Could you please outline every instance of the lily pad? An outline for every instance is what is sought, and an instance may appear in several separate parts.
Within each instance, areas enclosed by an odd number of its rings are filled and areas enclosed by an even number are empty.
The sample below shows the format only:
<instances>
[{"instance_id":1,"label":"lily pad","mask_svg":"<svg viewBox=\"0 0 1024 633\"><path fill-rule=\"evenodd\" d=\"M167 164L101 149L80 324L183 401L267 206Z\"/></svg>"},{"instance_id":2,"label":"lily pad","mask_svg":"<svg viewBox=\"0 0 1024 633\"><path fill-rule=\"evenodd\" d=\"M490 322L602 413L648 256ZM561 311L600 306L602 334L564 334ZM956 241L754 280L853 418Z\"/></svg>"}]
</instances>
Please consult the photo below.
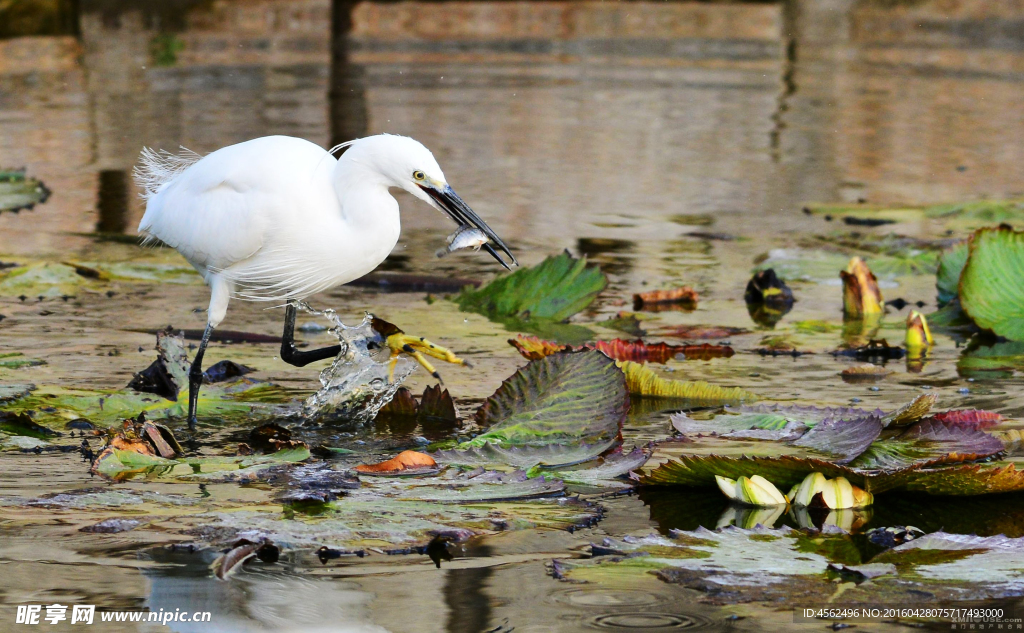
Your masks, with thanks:
<instances>
[{"instance_id":1,"label":"lily pad","mask_svg":"<svg viewBox=\"0 0 1024 633\"><path fill-rule=\"evenodd\" d=\"M824 420L794 442L794 445L832 455L836 463L842 464L851 462L867 450L881 433L883 429L882 417L875 415L856 418L832 418Z\"/></svg>"},{"instance_id":2,"label":"lily pad","mask_svg":"<svg viewBox=\"0 0 1024 633\"><path fill-rule=\"evenodd\" d=\"M971 236L969 243L969 255L960 278L959 291L961 306L980 328L988 330L1013 341L1024 341L1024 262L1024 232L1015 231L1005 225L997 228L981 229Z\"/></svg>"},{"instance_id":3,"label":"lily pad","mask_svg":"<svg viewBox=\"0 0 1024 633\"><path fill-rule=\"evenodd\" d=\"M888 470L904 468L918 462L928 462L933 465L971 461L996 455L1004 450L1003 443L995 437L987 433L960 425L948 424L938 419L932 418L917 423L893 437L886 437L877 441L865 452L849 464L854 467L866 469L883 469Z\"/></svg>"},{"instance_id":4,"label":"lily pad","mask_svg":"<svg viewBox=\"0 0 1024 633\"><path fill-rule=\"evenodd\" d=\"M25 170L0 170L0 213L7 211L15 212L25 209L32 209L34 205L44 203L49 197L51 192L40 180L26 176Z\"/></svg>"},{"instance_id":5,"label":"lily pad","mask_svg":"<svg viewBox=\"0 0 1024 633\"><path fill-rule=\"evenodd\" d=\"M564 352L533 361L504 381L497 391L477 410L476 417L478 424L489 429L485 432L458 448L478 447L493 441L503 446L527 446L569 442L596 443L619 437L629 406L625 378L614 362L601 352L589 351Z\"/></svg>"},{"instance_id":6,"label":"lily pad","mask_svg":"<svg viewBox=\"0 0 1024 633\"><path fill-rule=\"evenodd\" d=\"M538 466L553 468L575 465L593 460L618 444L618 438L612 437L593 444L582 442L553 443L540 445L502 447L495 442L463 449L440 450L432 455L437 462L444 464L466 466L485 466L506 465L524 469L528 469Z\"/></svg>"},{"instance_id":7,"label":"lily pad","mask_svg":"<svg viewBox=\"0 0 1024 633\"><path fill-rule=\"evenodd\" d=\"M166 459L110 447L100 454L93 465L92 471L107 478L119 480L136 477L155 478L183 481L210 481L214 480L235 481L253 478L257 471L279 464L304 461L311 456L306 447L286 449L269 455L237 457L192 457L176 459Z\"/></svg>"},{"instance_id":8,"label":"lily pad","mask_svg":"<svg viewBox=\"0 0 1024 633\"><path fill-rule=\"evenodd\" d=\"M945 306L955 299L959 293L959 282L961 274L968 257L969 251L968 244L965 240L952 248L943 252L939 257L936 284L939 307Z\"/></svg>"},{"instance_id":9,"label":"lily pad","mask_svg":"<svg viewBox=\"0 0 1024 633\"><path fill-rule=\"evenodd\" d=\"M501 277L478 289L465 288L457 299L460 309L480 313L490 317L513 317L525 320L537 319L555 321L562 321L586 308L607 285L607 280L596 266L587 266L585 259L574 258L567 251L557 256L549 257L536 266L520 269L508 275Z\"/></svg>"}]
</instances>

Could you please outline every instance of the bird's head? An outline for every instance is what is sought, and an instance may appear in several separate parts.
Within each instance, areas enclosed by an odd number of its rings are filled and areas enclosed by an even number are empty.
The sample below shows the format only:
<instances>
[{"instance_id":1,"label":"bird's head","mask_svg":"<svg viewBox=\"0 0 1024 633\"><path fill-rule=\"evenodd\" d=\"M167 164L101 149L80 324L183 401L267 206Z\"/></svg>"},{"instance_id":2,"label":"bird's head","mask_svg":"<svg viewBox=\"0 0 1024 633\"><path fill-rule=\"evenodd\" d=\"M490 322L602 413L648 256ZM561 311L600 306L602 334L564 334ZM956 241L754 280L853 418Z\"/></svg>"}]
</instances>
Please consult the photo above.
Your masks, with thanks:
<instances>
[{"instance_id":1,"label":"bird's head","mask_svg":"<svg viewBox=\"0 0 1024 633\"><path fill-rule=\"evenodd\" d=\"M508 256L514 265L519 264L505 243L494 232L452 189L432 153L421 143L411 138L397 135L384 134L364 138L354 142L344 156L348 159L363 164L381 174L390 186L401 188L446 214L459 226L467 225L481 230L494 244L484 244L483 249L490 253L506 270L511 268L493 247L496 246Z\"/></svg>"}]
</instances>

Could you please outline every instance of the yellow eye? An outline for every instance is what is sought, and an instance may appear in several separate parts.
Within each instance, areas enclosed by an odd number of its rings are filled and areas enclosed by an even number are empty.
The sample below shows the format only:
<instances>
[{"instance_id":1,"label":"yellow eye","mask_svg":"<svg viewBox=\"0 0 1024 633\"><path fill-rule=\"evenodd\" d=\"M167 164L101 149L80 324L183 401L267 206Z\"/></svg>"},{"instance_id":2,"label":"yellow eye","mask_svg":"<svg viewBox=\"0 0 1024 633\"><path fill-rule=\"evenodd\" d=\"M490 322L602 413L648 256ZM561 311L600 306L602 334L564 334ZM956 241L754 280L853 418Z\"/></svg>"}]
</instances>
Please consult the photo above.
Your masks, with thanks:
<instances>
[{"instance_id":1,"label":"yellow eye","mask_svg":"<svg viewBox=\"0 0 1024 633\"><path fill-rule=\"evenodd\" d=\"M424 172L418 170L413 172L413 178L416 180L420 181L425 179L425 175Z\"/></svg>"}]
</instances>

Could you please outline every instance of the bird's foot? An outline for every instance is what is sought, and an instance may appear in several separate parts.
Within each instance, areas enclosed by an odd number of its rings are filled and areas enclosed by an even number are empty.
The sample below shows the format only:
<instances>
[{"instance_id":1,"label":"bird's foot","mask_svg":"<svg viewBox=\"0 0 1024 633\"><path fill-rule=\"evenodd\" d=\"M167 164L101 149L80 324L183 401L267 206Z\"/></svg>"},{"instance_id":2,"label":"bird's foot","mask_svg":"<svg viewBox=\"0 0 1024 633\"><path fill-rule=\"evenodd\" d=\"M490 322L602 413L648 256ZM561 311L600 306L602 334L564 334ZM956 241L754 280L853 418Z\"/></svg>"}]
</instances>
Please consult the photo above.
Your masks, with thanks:
<instances>
[{"instance_id":1,"label":"bird's foot","mask_svg":"<svg viewBox=\"0 0 1024 633\"><path fill-rule=\"evenodd\" d=\"M397 358L401 354L406 354L413 358L438 381L444 383L440 375L425 356L430 356L449 363L472 367L470 363L458 357L455 353L448 349L432 343L425 338L407 335L396 326L374 316L370 326L384 337L385 343L391 352L390 380L393 380L393 374Z\"/></svg>"}]
</instances>

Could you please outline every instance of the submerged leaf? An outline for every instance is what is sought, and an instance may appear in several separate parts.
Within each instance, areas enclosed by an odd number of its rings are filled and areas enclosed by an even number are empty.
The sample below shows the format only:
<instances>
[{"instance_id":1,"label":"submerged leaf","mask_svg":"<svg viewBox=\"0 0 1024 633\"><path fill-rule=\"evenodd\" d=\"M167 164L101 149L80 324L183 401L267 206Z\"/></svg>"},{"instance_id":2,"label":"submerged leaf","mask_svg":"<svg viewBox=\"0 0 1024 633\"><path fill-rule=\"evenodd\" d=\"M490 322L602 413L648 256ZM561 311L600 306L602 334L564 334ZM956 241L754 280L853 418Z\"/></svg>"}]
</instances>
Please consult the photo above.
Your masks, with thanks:
<instances>
[{"instance_id":1,"label":"submerged leaf","mask_svg":"<svg viewBox=\"0 0 1024 633\"><path fill-rule=\"evenodd\" d=\"M557 256L549 257L536 266L520 269L508 275L503 276L478 289L464 288L457 300L461 310L481 313L489 317L515 317L520 319L565 320L588 306L607 284L606 278L596 266L587 267L585 259L576 259L566 252Z\"/></svg>"},{"instance_id":2,"label":"submerged leaf","mask_svg":"<svg viewBox=\"0 0 1024 633\"><path fill-rule=\"evenodd\" d=\"M531 362L504 381L497 391L477 410L476 419L481 426L488 427L487 431L459 447L481 446L492 441L507 446L518 446L568 442L596 443L618 438L629 407L629 399L623 374L612 360L600 352L588 350L576 352L562 352Z\"/></svg>"},{"instance_id":3,"label":"submerged leaf","mask_svg":"<svg viewBox=\"0 0 1024 633\"><path fill-rule=\"evenodd\" d=\"M686 339L715 339L726 338L734 335L747 333L749 331L742 328L734 327L702 325L683 325L667 329L658 333L662 336L665 336Z\"/></svg>"},{"instance_id":4,"label":"submerged leaf","mask_svg":"<svg viewBox=\"0 0 1024 633\"><path fill-rule=\"evenodd\" d=\"M650 457L650 453L642 448L636 447L628 453L619 449L612 453L604 456L599 462L589 467L569 470L561 470L553 473L559 478L567 482L585 484L599 485L604 482L626 475L641 468Z\"/></svg>"},{"instance_id":5,"label":"submerged leaf","mask_svg":"<svg viewBox=\"0 0 1024 633\"><path fill-rule=\"evenodd\" d=\"M737 387L730 388L713 385L703 381L679 381L662 378L646 366L626 361L620 363L630 394L635 396L685 399L694 403L717 404L758 400L758 396L750 392Z\"/></svg>"},{"instance_id":6,"label":"submerged leaf","mask_svg":"<svg viewBox=\"0 0 1024 633\"><path fill-rule=\"evenodd\" d=\"M960 278L959 291L961 307L979 327L1014 341L1024 341L1024 233L1004 225L996 228L981 229L973 234L969 240L969 255Z\"/></svg>"}]
</instances>

